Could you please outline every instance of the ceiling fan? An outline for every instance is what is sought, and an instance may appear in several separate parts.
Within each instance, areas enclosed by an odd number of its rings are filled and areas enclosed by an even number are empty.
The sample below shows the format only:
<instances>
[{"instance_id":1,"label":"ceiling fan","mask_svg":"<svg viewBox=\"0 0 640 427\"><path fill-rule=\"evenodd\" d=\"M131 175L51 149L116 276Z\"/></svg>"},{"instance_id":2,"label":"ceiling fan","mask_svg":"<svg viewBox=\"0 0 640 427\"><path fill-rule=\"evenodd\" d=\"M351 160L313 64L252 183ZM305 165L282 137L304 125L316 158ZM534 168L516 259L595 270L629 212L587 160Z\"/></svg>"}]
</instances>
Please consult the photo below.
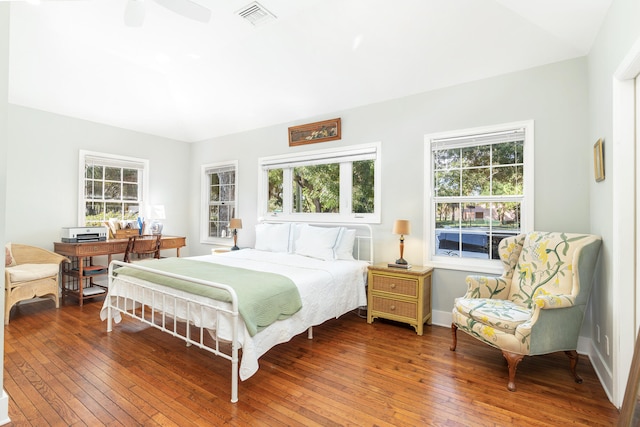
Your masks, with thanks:
<instances>
[{"instance_id":1,"label":"ceiling fan","mask_svg":"<svg viewBox=\"0 0 640 427\"><path fill-rule=\"evenodd\" d=\"M211 10L191 0L153 0L158 4L182 16L199 22L206 23L210 20L211 14ZM127 4L125 9L124 18L125 25L132 27L139 27L143 24L146 12L145 0L127 0Z\"/></svg>"}]
</instances>

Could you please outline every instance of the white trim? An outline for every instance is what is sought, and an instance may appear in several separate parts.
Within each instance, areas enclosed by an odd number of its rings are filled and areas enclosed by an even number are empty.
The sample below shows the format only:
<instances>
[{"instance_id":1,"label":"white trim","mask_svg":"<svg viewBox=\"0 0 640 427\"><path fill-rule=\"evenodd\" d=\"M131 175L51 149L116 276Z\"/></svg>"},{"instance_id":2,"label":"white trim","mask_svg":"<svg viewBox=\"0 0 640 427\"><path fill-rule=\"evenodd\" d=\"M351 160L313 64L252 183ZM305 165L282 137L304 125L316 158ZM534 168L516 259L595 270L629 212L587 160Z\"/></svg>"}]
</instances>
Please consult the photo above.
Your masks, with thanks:
<instances>
[{"instance_id":1,"label":"white trim","mask_svg":"<svg viewBox=\"0 0 640 427\"><path fill-rule=\"evenodd\" d=\"M612 113L613 117L612 154L612 176L613 212L611 262L611 279L610 283L613 293L612 307L616 307L612 322L613 335L612 339L613 353L613 379L612 402L617 408L621 407L632 359L636 337L635 322L636 277L635 272L636 228L635 220L637 212L629 209L629 200L634 200L637 192L635 185L635 108L634 79L640 72L640 39L638 39L620 64L613 76L613 96Z\"/></svg>"},{"instance_id":2,"label":"white trim","mask_svg":"<svg viewBox=\"0 0 640 427\"><path fill-rule=\"evenodd\" d=\"M235 197L235 215L239 218L238 180L239 176L239 164L238 160L230 160L230 161L211 163L201 165L201 187L200 228L200 243L205 244L212 244L224 246L232 246L233 242L231 238L223 238L211 237L208 232L209 228L209 183L208 179L210 172L226 169L229 171L233 170L235 173L235 182L234 187Z\"/></svg>"},{"instance_id":3,"label":"white trim","mask_svg":"<svg viewBox=\"0 0 640 427\"><path fill-rule=\"evenodd\" d=\"M331 160L339 158L358 157L365 155L375 155L381 143L375 143L355 145L326 149L307 151L301 153L285 154L263 157L258 159L258 162L261 167L268 166L286 167L287 165L295 163L296 165L308 162L314 164L321 163L322 160Z\"/></svg>"},{"instance_id":4,"label":"white trim","mask_svg":"<svg viewBox=\"0 0 640 427\"><path fill-rule=\"evenodd\" d=\"M141 199L137 202L142 210L147 203L148 205L149 189L150 163L148 159L139 158L128 156L84 150L79 150L78 185L78 198L77 202L78 208L78 215L77 222L78 226L85 226L85 206L83 202L84 198L84 175L86 162L87 158L103 158L109 160L118 160L124 163L143 164L142 187L142 192Z\"/></svg>"},{"instance_id":5,"label":"white trim","mask_svg":"<svg viewBox=\"0 0 640 427\"><path fill-rule=\"evenodd\" d=\"M523 150L523 158L525 166L523 179L524 191L524 197L522 203L521 232L529 232L534 230L534 171L535 167L534 160L534 120L516 122L424 135L424 170L425 194L424 199L425 207L424 212L429 214L423 216L423 227L425 234L423 252L423 264L437 268L495 274L499 274L503 271L500 262L496 260L490 260L453 257L449 259L442 256L432 256L431 250L435 245L435 238L431 221L435 216L434 205L432 201L433 194L432 175L432 144L434 140L451 140L469 138L476 135L489 134L493 135L507 131L518 130L523 130L525 138Z\"/></svg>"}]
</instances>

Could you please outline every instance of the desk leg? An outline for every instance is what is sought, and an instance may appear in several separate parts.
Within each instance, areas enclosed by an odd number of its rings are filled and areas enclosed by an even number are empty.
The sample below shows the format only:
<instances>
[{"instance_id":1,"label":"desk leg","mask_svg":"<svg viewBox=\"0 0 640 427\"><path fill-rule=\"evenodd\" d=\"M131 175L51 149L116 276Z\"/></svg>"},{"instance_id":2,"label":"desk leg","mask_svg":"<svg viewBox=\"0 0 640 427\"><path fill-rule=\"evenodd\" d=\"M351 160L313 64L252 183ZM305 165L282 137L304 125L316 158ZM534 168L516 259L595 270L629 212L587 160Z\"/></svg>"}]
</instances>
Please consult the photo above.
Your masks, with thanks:
<instances>
[{"instance_id":1,"label":"desk leg","mask_svg":"<svg viewBox=\"0 0 640 427\"><path fill-rule=\"evenodd\" d=\"M78 295L79 305L82 306L83 304L83 293L84 279L83 268L84 258L82 257L78 257L78 271L79 275L78 280Z\"/></svg>"},{"instance_id":2,"label":"desk leg","mask_svg":"<svg viewBox=\"0 0 640 427\"><path fill-rule=\"evenodd\" d=\"M177 253L177 257L180 257L180 247L176 248Z\"/></svg>"}]
</instances>

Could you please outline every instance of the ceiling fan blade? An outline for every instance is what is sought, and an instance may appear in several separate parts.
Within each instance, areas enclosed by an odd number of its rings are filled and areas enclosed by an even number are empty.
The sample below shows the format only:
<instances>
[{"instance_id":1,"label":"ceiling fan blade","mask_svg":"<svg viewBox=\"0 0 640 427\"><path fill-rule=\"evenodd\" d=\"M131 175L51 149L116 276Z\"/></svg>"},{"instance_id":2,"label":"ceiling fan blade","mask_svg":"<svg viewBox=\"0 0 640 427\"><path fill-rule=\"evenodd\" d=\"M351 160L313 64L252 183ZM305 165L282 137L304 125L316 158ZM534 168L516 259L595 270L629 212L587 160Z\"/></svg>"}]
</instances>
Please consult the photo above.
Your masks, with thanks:
<instances>
[{"instance_id":1,"label":"ceiling fan blade","mask_svg":"<svg viewBox=\"0 0 640 427\"><path fill-rule=\"evenodd\" d=\"M211 10L201 5L190 0L155 0L158 4L178 14L193 20L205 23L209 22L211 15Z\"/></svg>"},{"instance_id":2,"label":"ceiling fan blade","mask_svg":"<svg viewBox=\"0 0 640 427\"><path fill-rule=\"evenodd\" d=\"M133 27L141 27L144 21L146 8L145 7L144 0L128 0L126 6L124 14L124 22L126 26Z\"/></svg>"}]
</instances>

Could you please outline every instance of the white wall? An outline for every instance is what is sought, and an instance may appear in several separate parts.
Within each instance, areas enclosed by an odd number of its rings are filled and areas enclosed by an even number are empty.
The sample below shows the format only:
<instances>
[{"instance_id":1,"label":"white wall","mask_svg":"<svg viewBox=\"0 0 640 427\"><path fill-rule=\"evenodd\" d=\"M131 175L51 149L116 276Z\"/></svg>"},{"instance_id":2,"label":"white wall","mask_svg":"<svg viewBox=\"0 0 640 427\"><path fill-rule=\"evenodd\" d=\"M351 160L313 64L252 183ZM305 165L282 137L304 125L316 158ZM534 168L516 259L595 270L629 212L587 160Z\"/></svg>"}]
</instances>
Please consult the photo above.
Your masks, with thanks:
<instances>
[{"instance_id":1,"label":"white wall","mask_svg":"<svg viewBox=\"0 0 640 427\"><path fill-rule=\"evenodd\" d=\"M190 163L190 199L193 206L200 201L200 168L201 164L239 159L239 199L238 216L244 220L238 239L240 245L251 246L254 241L253 227L257 220L257 158L264 156L381 141L383 162L382 223L374 225L376 261L384 262L398 257L398 239L391 232L393 221L398 218L406 218L412 221L412 234L405 240L405 257L410 263L420 264L423 259L424 153L424 135L430 133L532 119L535 123L535 228L549 231L590 232L589 201L589 183L592 178L592 145L588 137L588 109L586 57L386 102L309 118L307 122L336 117L342 117L342 140L290 148L287 139L287 127L298 123L288 123L193 144ZM464 272L437 270L434 274L433 305L437 323L449 324L453 299L465 292ZM193 255L208 253L211 247L198 243L200 212L194 209L190 217L190 250Z\"/></svg>"},{"instance_id":2,"label":"white wall","mask_svg":"<svg viewBox=\"0 0 640 427\"><path fill-rule=\"evenodd\" d=\"M165 234L184 235L188 232L187 221L190 202L187 197L189 144L22 107L9 105L9 136L7 176L7 240L53 249L53 241L59 241L61 227L78 225L78 175L79 149L145 158L150 160L150 203L155 204L164 204L166 209Z\"/></svg>"},{"instance_id":3,"label":"white wall","mask_svg":"<svg viewBox=\"0 0 640 427\"><path fill-rule=\"evenodd\" d=\"M619 349L614 347L615 337L614 325L617 311L628 309L630 307L616 307L614 300L614 288L628 289L634 281L634 277L623 277L616 284L612 267L616 257L621 256L614 253L614 213L612 209L614 192L619 194L628 186L633 186L633 182L614 182L612 178L616 165L613 161L613 148L617 142L613 140L613 75L633 44L640 36L640 3L636 0L614 0L588 58L589 128L589 141L592 145L599 137L605 140L605 172L608 178L599 183L591 182L589 192L592 231L603 236L603 246L597 272L597 282L592 295L592 329L591 334L594 338L592 343L595 349L592 359L608 393L612 393L612 375L616 375L614 363L617 351L633 351L633 343L623 343ZM633 289L624 293L633 311ZM597 326L600 330L601 341L597 341ZM629 209L633 210L633 201L629 200ZM609 350L607 346L606 335L609 339Z\"/></svg>"}]
</instances>

